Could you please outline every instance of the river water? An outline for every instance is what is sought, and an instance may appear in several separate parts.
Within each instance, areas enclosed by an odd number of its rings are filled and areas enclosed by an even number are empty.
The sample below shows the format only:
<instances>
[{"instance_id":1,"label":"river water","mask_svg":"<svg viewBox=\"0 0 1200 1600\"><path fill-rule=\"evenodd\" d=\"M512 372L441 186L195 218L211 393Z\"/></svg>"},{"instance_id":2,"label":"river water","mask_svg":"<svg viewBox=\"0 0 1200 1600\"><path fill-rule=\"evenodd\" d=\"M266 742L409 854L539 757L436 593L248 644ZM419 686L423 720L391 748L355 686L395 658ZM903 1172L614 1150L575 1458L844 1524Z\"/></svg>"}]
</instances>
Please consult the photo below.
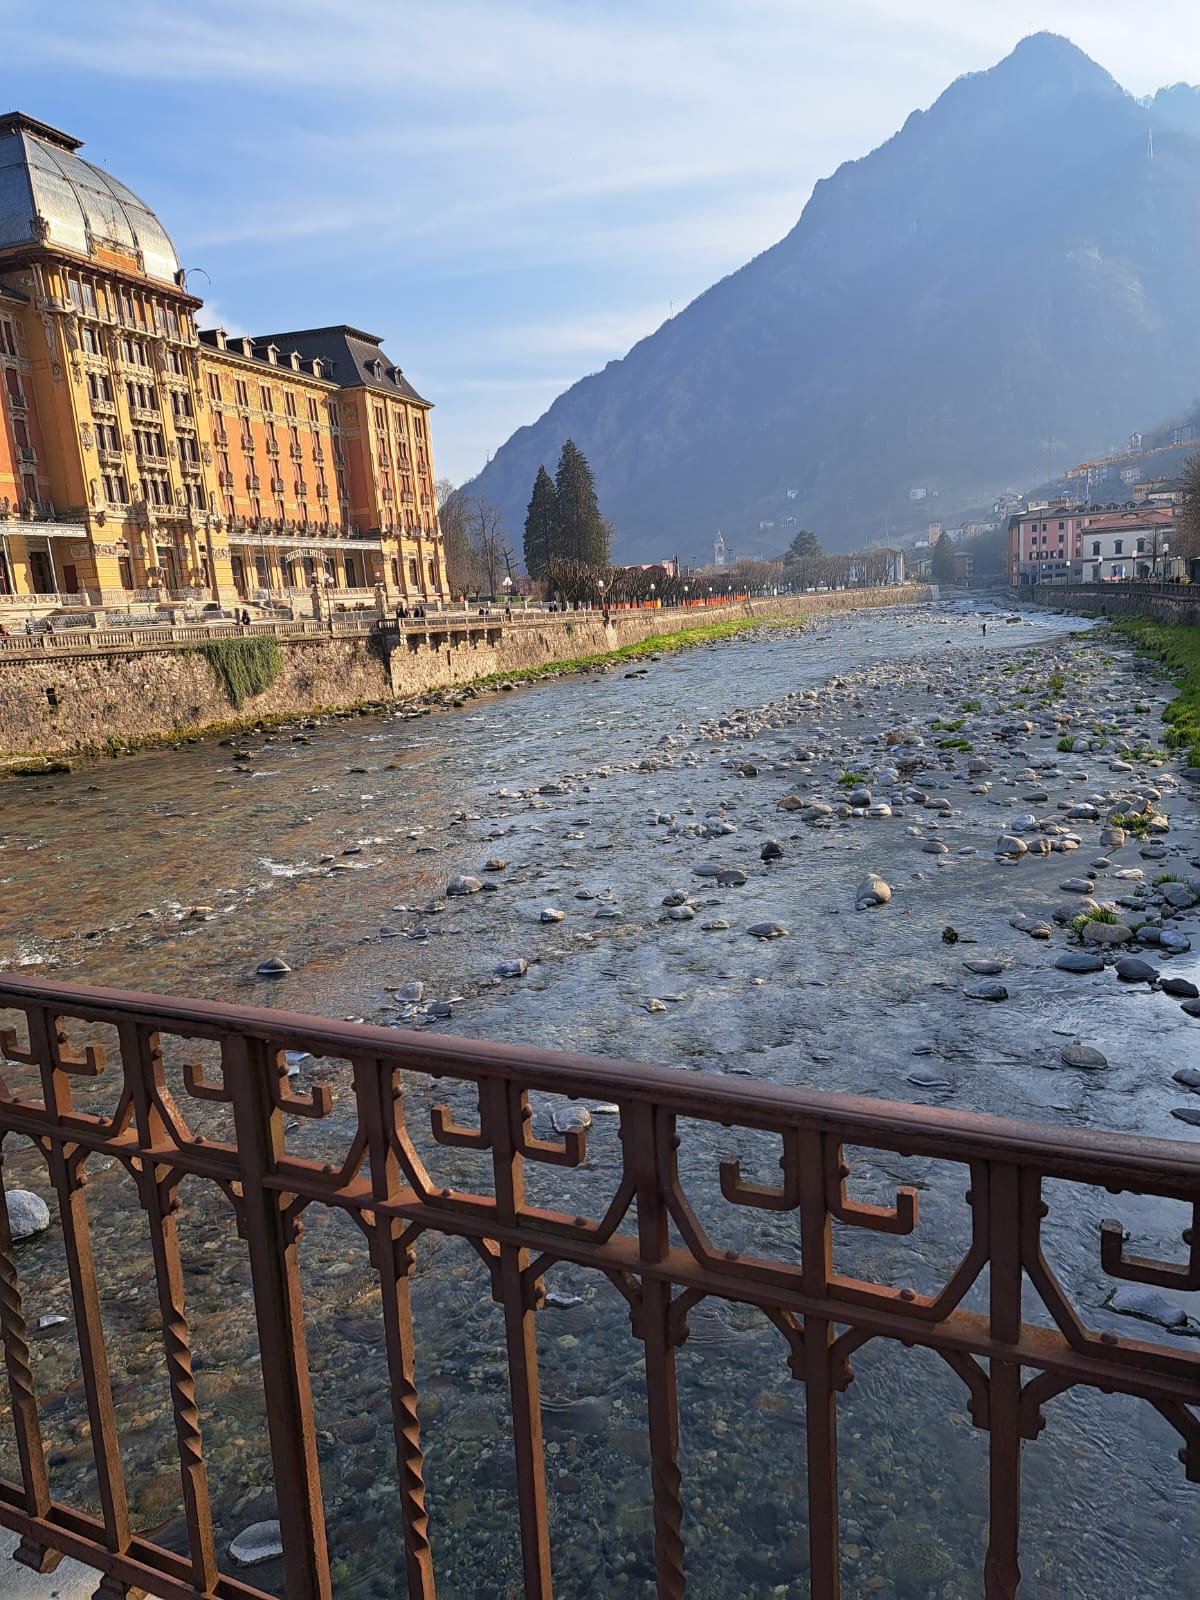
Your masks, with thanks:
<instances>
[{"instance_id":1,"label":"river water","mask_svg":"<svg viewBox=\"0 0 1200 1600\"><path fill-rule=\"evenodd\" d=\"M1127 661L1097 667L1072 620L1039 615L1010 624L921 607L836 619L668 655L660 661L493 694L450 711L343 720L111 761L0 791L0 966L86 982L271 1005L860 1093L1180 1137L1170 1078L1193 1022L1112 988L1047 986L1048 953L1009 929L1014 881L990 857L998 819L956 789L945 838L980 846L942 871L914 854L901 819L806 832L773 809L787 767L831 779L857 736L910 720L925 694L966 698L1004 672L1036 680L1040 651L1076 651L1080 666L1130 699ZM679 1361L690 1593L709 1597L806 1595L803 1401L777 1330L744 1310L701 1306ZM846 1594L974 1597L986 1538L986 1434L971 1426L960 1381L934 1357L877 1341L861 1350L840 1408ZM1147 1405L1074 1392L1052 1403L1044 1436L1026 1450L1023 1596L1154 1596L1200 1591L1193 1499L1175 1457L1179 1439ZM539 1318L556 1580L560 1595L652 1593L642 1370L617 1291L559 1266L546 1284L570 1301ZM477 1259L452 1243L421 1242L416 1288L431 1525L443 1596L501 1597L520 1592L501 1324ZM378 1308L351 1225L309 1214L302 1251L337 1596L397 1594L395 1489ZM222 1543L273 1508L245 1258L215 1197L185 1185L183 1223L206 1446ZM179 1543L179 1496L143 1225L127 1178L98 1170L90 1192L136 1525ZM963 1172L864 1154L854 1197L882 1203L899 1181L919 1184L923 1226L910 1241L858 1234L846 1242L849 1270L929 1292L950 1270L966 1239ZM38 1339L36 1368L55 1490L76 1503L92 1494L85 1411L67 1321ZM1131 1329L1104 1308L1094 1226L1104 1211L1092 1194L1062 1194L1052 1235L1059 1269L1097 1328ZM800 706L737 748L699 736L697 727L865 671L865 686ZM20 1248L33 1317L71 1312L54 1228ZM962 951L941 942L947 923L1006 959L1009 1004L963 1002ZM581 1210L611 1194L616 1119L596 1116L586 1170L570 1176ZM1178 1253L1179 1217L1110 1196L1145 1254ZM1112 1070L1096 1074L1050 1071L1063 1038L1078 1034L1105 1050ZM692 1129L684 1152L699 1183L734 1146ZM896 889L890 906L855 916L854 884L873 867ZM785 1251L789 1225L755 1212L736 1242ZM706 858L747 871L746 887L722 892L691 873ZM416 981L452 1015L435 1020L394 992ZM455 873L489 876L498 892L445 898ZM692 892L696 920L668 922L661 901L677 888ZM913 1088L914 1049L946 1073L941 1089ZM784 921L791 936L760 944L743 930L764 917ZM6 1178L48 1192L35 1160L20 1156ZM271 984L254 976L258 962L278 952L294 970ZM770 1181L769 1157L747 1137L735 1152ZM528 960L524 978L494 979L498 960ZM768 836L785 841L779 868L758 862ZM253 1580L282 1595L281 1573L269 1564Z\"/></svg>"}]
</instances>

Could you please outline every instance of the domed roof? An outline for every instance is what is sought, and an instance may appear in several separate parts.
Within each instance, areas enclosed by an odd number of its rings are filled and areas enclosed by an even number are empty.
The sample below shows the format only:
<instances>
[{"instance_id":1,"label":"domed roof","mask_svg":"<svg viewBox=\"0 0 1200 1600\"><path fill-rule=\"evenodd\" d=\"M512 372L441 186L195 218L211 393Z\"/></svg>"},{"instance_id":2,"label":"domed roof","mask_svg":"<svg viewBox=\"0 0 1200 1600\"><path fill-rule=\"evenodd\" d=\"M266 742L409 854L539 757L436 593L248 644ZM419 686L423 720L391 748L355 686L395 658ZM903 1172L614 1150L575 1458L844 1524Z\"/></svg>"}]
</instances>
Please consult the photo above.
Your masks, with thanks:
<instances>
[{"instance_id":1,"label":"domed roof","mask_svg":"<svg viewBox=\"0 0 1200 1600\"><path fill-rule=\"evenodd\" d=\"M148 277L174 283L180 265L170 238L153 212L133 193L107 173L74 154L81 142L20 112L0 117L0 250L28 244L49 244L86 256L100 246L134 258Z\"/></svg>"}]
</instances>

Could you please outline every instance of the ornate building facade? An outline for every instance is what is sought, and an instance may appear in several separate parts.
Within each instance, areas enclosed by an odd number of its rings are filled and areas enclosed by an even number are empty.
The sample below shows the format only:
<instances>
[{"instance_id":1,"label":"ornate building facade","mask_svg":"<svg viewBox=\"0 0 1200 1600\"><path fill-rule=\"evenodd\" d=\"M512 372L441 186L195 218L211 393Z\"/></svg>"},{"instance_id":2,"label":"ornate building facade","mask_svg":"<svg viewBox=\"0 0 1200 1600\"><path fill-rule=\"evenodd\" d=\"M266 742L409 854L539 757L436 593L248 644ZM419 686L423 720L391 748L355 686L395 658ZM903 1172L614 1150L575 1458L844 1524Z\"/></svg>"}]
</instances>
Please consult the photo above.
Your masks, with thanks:
<instances>
[{"instance_id":1,"label":"ornate building facade","mask_svg":"<svg viewBox=\"0 0 1200 1600\"><path fill-rule=\"evenodd\" d=\"M384 592L387 599L435 603L449 596L435 498L428 402L415 392L373 335L342 325L247 338L196 329L202 302L189 292L171 240L154 214L124 186L77 155L80 141L16 112L0 118L0 596L116 608L143 601L288 599L319 586L330 595Z\"/></svg>"}]
</instances>

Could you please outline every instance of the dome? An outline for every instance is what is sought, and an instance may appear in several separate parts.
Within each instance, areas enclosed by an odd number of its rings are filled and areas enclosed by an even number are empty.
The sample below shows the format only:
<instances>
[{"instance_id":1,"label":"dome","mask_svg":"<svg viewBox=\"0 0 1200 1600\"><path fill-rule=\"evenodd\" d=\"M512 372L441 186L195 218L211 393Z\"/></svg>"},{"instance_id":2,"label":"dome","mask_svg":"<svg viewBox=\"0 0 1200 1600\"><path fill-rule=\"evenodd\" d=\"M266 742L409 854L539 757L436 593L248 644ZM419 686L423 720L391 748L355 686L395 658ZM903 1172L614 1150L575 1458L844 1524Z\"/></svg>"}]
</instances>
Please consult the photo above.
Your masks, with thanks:
<instances>
[{"instance_id":1,"label":"dome","mask_svg":"<svg viewBox=\"0 0 1200 1600\"><path fill-rule=\"evenodd\" d=\"M155 215L136 195L105 172L74 154L81 142L20 112L0 117L0 250L27 245L54 245L86 257L99 247L134 257L147 277L174 284L180 265L171 240Z\"/></svg>"}]
</instances>

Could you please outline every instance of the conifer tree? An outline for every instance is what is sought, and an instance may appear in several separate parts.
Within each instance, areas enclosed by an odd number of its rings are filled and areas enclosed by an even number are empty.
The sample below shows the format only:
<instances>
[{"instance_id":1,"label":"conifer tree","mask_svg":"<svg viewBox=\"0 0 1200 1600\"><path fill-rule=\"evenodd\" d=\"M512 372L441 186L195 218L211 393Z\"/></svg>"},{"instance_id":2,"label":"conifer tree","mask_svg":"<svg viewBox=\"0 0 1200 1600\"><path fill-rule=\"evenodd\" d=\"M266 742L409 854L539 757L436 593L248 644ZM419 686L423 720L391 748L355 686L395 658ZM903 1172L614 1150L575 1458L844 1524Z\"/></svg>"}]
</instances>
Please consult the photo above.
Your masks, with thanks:
<instances>
[{"instance_id":1,"label":"conifer tree","mask_svg":"<svg viewBox=\"0 0 1200 1600\"><path fill-rule=\"evenodd\" d=\"M524 555L526 570L533 580L545 580L550 563L558 553L556 546L558 530L558 504L554 482L542 464L538 470L524 525Z\"/></svg>"},{"instance_id":2,"label":"conifer tree","mask_svg":"<svg viewBox=\"0 0 1200 1600\"><path fill-rule=\"evenodd\" d=\"M609 559L609 535L599 511L594 482L589 463L569 438L562 448L555 481L558 518L557 555L563 559L574 560L596 567L607 566Z\"/></svg>"}]
</instances>

